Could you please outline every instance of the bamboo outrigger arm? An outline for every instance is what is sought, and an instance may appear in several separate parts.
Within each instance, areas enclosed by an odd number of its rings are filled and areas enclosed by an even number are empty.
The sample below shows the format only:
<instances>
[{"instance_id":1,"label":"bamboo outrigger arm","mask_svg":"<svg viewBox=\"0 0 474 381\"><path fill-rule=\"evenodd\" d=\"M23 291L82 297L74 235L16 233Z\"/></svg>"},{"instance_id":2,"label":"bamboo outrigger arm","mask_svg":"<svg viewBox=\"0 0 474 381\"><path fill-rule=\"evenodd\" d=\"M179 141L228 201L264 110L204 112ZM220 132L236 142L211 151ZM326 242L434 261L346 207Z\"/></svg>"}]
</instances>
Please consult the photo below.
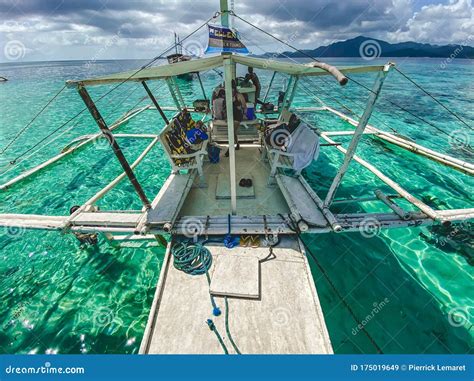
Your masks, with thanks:
<instances>
[{"instance_id":1,"label":"bamboo outrigger arm","mask_svg":"<svg viewBox=\"0 0 474 381\"><path fill-rule=\"evenodd\" d=\"M417 154L422 155L430 159L469 175L474 175L474 166L473 164L430 149L411 141L407 140L388 132L381 130L367 123L367 131L365 132L376 136L380 139ZM343 113L326 105L323 109L332 113L344 120L353 126L357 127L358 121ZM328 132L323 133L328 137L334 133Z\"/></svg>"},{"instance_id":2,"label":"bamboo outrigger arm","mask_svg":"<svg viewBox=\"0 0 474 381\"><path fill-rule=\"evenodd\" d=\"M136 234L138 224L146 212L114 212L84 212L71 222L70 227L71 232L125 234L132 235L138 239L148 239L148 236L140 236ZM372 213L334 214L335 222L339 224L344 232L356 232L363 228L368 218L374 219L380 223L380 228L384 229L388 228L415 227L434 224L432 218L421 212L410 212L411 217L406 221L395 213ZM66 224L71 216L54 216L27 214L0 214L0 227L46 230L59 231ZM261 217L250 217L238 216L233 219L232 229L234 234L260 234L265 234L265 226ZM228 231L227 216L191 216L197 225L207 226L207 234L212 235L225 235ZM474 207L465 209L439 210L438 212L443 221L458 222L474 219ZM272 232L277 232L281 234L295 234L286 225L281 223L281 218L276 216L267 216L266 229L271 228ZM190 216L181 216L176 221L174 227L175 231L185 231L186 224L189 220ZM332 227L314 227L310 226L307 233L322 234L332 231ZM167 233L162 226L150 226L146 233L151 235Z\"/></svg>"},{"instance_id":3,"label":"bamboo outrigger arm","mask_svg":"<svg viewBox=\"0 0 474 381\"><path fill-rule=\"evenodd\" d=\"M71 142L64 147L61 153L30 169L22 173L10 180L0 186L0 191L6 190L12 186L30 177L53 164L59 161L69 155L84 148L103 136L102 133L100 133L90 136L87 140L80 142L73 147ZM151 108L151 104L128 112L121 117L108 128L112 131L120 127L120 126L139 114ZM115 135L115 137L119 137L121 135Z\"/></svg>"},{"instance_id":4,"label":"bamboo outrigger arm","mask_svg":"<svg viewBox=\"0 0 474 381\"><path fill-rule=\"evenodd\" d=\"M371 172L386 184L394 190L401 196L409 202L418 208L430 218L435 220L439 219L443 219L443 216L439 212L434 210L420 200L415 197L403 188L397 183L384 174L375 167L369 163L362 159L356 155L353 155L353 159ZM348 150L338 145L334 145L335 148L347 156ZM335 142L327 136L321 135L321 137L329 143L334 144Z\"/></svg>"}]
</instances>

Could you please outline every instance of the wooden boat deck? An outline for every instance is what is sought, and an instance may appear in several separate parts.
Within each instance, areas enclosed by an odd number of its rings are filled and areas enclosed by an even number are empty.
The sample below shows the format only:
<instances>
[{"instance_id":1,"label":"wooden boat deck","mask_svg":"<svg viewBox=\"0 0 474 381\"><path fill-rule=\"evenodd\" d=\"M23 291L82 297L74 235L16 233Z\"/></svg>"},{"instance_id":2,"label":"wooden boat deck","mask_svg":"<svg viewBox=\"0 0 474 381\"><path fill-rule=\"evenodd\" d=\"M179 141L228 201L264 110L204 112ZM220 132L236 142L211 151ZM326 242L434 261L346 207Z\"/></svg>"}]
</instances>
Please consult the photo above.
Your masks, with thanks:
<instances>
[{"instance_id":1,"label":"wooden boat deck","mask_svg":"<svg viewBox=\"0 0 474 381\"><path fill-rule=\"evenodd\" d=\"M221 281L227 277L229 284L245 283L249 277L259 276L259 298L229 297L229 326L234 341L243 354L294 354L317 353L324 354L333 353L319 300L305 254L301 250L295 237L286 236L274 250L276 258L259 263L258 274L246 274L244 279L235 279L235 271L220 273ZM213 316L209 293L209 285L205 275L192 276L178 270L173 265L173 258L169 249L169 245L165 258L146 329L140 349L140 353L195 354L222 354L223 351L214 333L208 327L205 320L212 319L230 353L235 353L228 339L225 328L225 306L223 297L214 297L223 314L217 317ZM205 245L212 252L213 264L210 270L211 282L215 275L216 264L222 256L234 256L241 259L252 258L261 260L269 254L269 248L250 248L239 247L228 249L218 244Z\"/></svg>"},{"instance_id":2,"label":"wooden boat deck","mask_svg":"<svg viewBox=\"0 0 474 381\"><path fill-rule=\"evenodd\" d=\"M268 165L261 160L261 154L257 145L241 145L241 149L236 151L236 174L237 188L240 179L252 177L253 181L255 198L238 197L237 208L237 215L243 216L287 214L290 210L278 186L269 187L267 184L270 173ZM225 216L231 212L231 204L229 199L216 197L219 174L229 176L229 159L223 155L226 149L224 146L219 163L213 164L207 161L204 163L203 170L207 187L201 187L197 184L190 191L180 211L180 216ZM222 183L229 187L229 180Z\"/></svg>"}]
</instances>

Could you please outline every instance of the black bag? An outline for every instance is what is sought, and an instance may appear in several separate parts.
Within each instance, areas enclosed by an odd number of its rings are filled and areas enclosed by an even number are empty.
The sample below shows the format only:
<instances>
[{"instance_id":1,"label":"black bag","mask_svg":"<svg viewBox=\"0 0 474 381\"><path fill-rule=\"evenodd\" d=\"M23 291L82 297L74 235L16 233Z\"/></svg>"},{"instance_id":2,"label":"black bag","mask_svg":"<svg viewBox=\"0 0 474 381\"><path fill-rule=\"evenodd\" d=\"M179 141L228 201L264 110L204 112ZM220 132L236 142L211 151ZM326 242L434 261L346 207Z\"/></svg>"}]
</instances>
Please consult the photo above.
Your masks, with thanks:
<instances>
[{"instance_id":1,"label":"black bag","mask_svg":"<svg viewBox=\"0 0 474 381\"><path fill-rule=\"evenodd\" d=\"M270 103L266 103L262 104L261 108L262 112L273 112L274 110L274 106L275 108L274 104Z\"/></svg>"},{"instance_id":2,"label":"black bag","mask_svg":"<svg viewBox=\"0 0 474 381\"><path fill-rule=\"evenodd\" d=\"M200 112L206 112L210 107L210 101L206 99L198 99L193 102L193 106L195 111Z\"/></svg>"},{"instance_id":3,"label":"black bag","mask_svg":"<svg viewBox=\"0 0 474 381\"><path fill-rule=\"evenodd\" d=\"M275 149L280 149L285 151L288 146L290 141L291 133L288 128L287 124L283 123L273 128L265 130L265 141L267 145Z\"/></svg>"}]
</instances>

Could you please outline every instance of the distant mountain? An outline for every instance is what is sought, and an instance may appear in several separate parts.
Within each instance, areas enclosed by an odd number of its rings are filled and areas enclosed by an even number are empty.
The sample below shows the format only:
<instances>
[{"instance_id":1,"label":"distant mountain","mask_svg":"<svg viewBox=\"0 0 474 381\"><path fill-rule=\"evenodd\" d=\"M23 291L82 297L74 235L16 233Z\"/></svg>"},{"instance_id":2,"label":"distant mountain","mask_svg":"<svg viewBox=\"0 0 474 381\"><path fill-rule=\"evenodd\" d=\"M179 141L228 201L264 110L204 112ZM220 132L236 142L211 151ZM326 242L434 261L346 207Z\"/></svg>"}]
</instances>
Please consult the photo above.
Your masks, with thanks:
<instances>
[{"instance_id":1,"label":"distant mountain","mask_svg":"<svg viewBox=\"0 0 474 381\"><path fill-rule=\"evenodd\" d=\"M302 50L307 54L313 57L364 57L368 58L383 57L423 57L446 58L450 57L455 58L474 59L474 48L469 46L459 45L446 45L442 46L412 42L407 42L392 44L384 41L363 36L358 37L344 41L337 42L326 46L322 46L312 50ZM299 52L285 52L281 53L268 53L263 56L283 57L287 56L295 58L298 57L305 57L305 55Z\"/></svg>"}]
</instances>

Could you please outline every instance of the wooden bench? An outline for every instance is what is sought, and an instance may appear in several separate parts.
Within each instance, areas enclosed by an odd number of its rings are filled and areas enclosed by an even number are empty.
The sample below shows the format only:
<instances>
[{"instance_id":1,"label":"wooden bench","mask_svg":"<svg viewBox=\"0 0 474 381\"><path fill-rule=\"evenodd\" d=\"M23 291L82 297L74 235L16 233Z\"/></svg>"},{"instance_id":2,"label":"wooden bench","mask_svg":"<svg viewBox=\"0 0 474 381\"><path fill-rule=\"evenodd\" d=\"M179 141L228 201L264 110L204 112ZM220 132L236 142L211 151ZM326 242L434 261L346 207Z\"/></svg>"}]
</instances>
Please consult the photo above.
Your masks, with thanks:
<instances>
[{"instance_id":1,"label":"wooden bench","mask_svg":"<svg viewBox=\"0 0 474 381\"><path fill-rule=\"evenodd\" d=\"M257 119L253 120L245 120L241 122L238 134L239 140L240 143L247 142L252 143L259 140L259 135L256 126L261 122ZM212 140L215 142L224 143L228 143L228 128L226 120L221 120L215 119L210 122L210 128L212 135Z\"/></svg>"},{"instance_id":2,"label":"wooden bench","mask_svg":"<svg viewBox=\"0 0 474 381\"><path fill-rule=\"evenodd\" d=\"M203 179L203 156L207 155L207 150L208 140L205 140L198 144L192 145L190 147L196 151L192 153L182 154L175 154L169 145L166 136L174 126L174 119L163 129L159 135L159 138L162 144L172 168L172 173L178 173L182 170L187 170L196 169L202 181Z\"/></svg>"}]
</instances>

